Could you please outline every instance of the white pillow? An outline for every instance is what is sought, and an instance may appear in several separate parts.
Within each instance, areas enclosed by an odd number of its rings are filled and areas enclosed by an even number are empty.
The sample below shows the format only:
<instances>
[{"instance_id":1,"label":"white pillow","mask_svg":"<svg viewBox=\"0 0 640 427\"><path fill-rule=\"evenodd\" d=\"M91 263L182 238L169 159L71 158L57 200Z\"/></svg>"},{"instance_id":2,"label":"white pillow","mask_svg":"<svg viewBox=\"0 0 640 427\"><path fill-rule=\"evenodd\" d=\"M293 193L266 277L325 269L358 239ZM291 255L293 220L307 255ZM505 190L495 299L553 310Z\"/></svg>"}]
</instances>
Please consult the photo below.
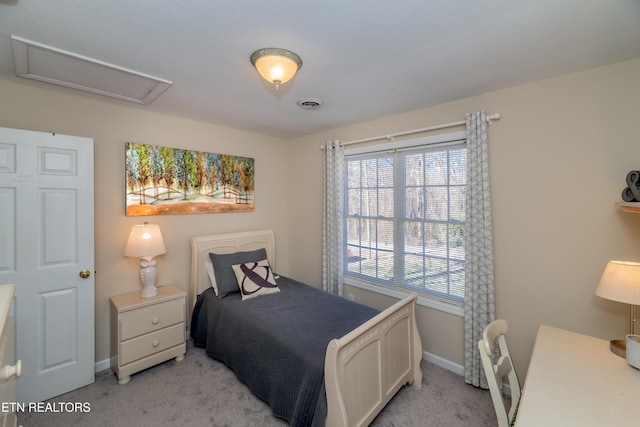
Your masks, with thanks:
<instances>
[{"instance_id":1,"label":"white pillow","mask_svg":"<svg viewBox=\"0 0 640 427\"><path fill-rule=\"evenodd\" d=\"M278 288L271 268L267 259L260 261L234 265L232 267L236 277L241 294L243 300L254 298L258 296L280 292Z\"/></svg>"},{"instance_id":2,"label":"white pillow","mask_svg":"<svg viewBox=\"0 0 640 427\"><path fill-rule=\"evenodd\" d=\"M212 262L206 262L205 265L206 270L212 287L213 287L215 294L218 295L218 291Z\"/></svg>"}]
</instances>

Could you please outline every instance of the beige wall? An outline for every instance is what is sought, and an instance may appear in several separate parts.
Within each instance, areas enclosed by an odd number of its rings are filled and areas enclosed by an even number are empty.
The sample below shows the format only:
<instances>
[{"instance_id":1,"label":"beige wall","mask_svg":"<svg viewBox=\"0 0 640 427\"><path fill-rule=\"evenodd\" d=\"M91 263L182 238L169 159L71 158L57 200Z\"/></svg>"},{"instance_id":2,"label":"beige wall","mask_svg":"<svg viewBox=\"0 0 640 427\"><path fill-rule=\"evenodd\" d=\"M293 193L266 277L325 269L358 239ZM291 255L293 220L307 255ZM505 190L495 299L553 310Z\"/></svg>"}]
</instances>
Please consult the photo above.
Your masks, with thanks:
<instances>
[{"instance_id":1,"label":"beige wall","mask_svg":"<svg viewBox=\"0 0 640 427\"><path fill-rule=\"evenodd\" d=\"M159 258L159 281L188 288L190 235L273 227L278 251L278 271L319 287L321 262L322 160L320 146L326 139L354 139L461 120L466 112L482 109L503 116L489 128L493 208L497 315L510 321L509 341L520 376L523 380L538 323L545 323L605 338L621 337L627 329L627 306L598 299L593 290L608 259L640 260L640 215L626 214L615 208L629 170L640 169L640 142L634 131L640 111L639 59L487 94L288 141L153 113L119 102L103 102L94 97L69 94L55 88L0 80L0 126L91 137L95 139L96 362L108 358L108 296L138 289L138 262L121 255L131 225L150 220L161 225L169 253ZM252 157L256 159L256 209L255 213L162 216L133 218L124 216L124 141L138 142ZM463 319L423 307L417 314L425 351L458 364L463 364ZM392 301L365 291L349 289L358 300L382 308Z\"/></svg>"},{"instance_id":2,"label":"beige wall","mask_svg":"<svg viewBox=\"0 0 640 427\"><path fill-rule=\"evenodd\" d=\"M145 112L143 108L133 108L123 103L97 101L88 96L69 94L45 86L41 88L0 80L0 126L89 137L94 138L95 165L95 271L96 363L109 358L109 296L140 289L138 259L123 257L124 246L131 226L146 221L160 224L168 253L158 257L158 284L171 283L188 290L190 260L189 236L199 234L219 233L262 228L273 228L276 236L278 272L288 272L287 226L289 213L283 208L287 201L286 177L287 144L281 140L183 119ZM251 157L255 158L256 186L255 213L236 213L139 217L125 217L124 212L124 145L126 141Z\"/></svg>"},{"instance_id":3,"label":"beige wall","mask_svg":"<svg viewBox=\"0 0 640 427\"><path fill-rule=\"evenodd\" d=\"M289 199L291 210L289 233L290 268L292 276L319 285L321 269L321 226L322 156L319 146L327 139L351 140L462 120L466 112L483 109L489 113L502 113L502 118L489 127L490 166L493 208L496 312L510 323L509 341L520 378L524 378L538 325L544 323L608 339L623 337L628 327L628 306L600 299L593 294L606 262L611 259L640 260L640 215L624 213L614 206L625 186L625 176L629 170L640 169L640 144L637 121L640 116L640 59L621 63L511 88L366 123L331 130L289 142L290 170L289 191L297 197ZM423 308L419 312L419 323L425 351L458 364L463 364L464 338L462 318ZM389 305L392 300L349 288L358 300L381 307Z\"/></svg>"}]
</instances>

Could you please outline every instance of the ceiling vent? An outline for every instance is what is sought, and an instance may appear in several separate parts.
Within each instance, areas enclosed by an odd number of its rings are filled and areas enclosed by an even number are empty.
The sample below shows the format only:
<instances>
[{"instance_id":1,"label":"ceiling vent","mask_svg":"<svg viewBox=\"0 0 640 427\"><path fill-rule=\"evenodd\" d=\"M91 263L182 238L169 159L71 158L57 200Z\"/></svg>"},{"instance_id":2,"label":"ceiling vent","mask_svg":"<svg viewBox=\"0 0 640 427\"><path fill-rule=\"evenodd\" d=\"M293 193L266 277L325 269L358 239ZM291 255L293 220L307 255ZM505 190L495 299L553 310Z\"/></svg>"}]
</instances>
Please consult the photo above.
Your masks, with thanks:
<instances>
[{"instance_id":1,"label":"ceiling vent","mask_svg":"<svg viewBox=\"0 0 640 427\"><path fill-rule=\"evenodd\" d=\"M11 36L12 42L15 72L18 76L107 96L141 104L149 104L170 86L172 82L134 71L97 60L55 48L15 36Z\"/></svg>"},{"instance_id":2,"label":"ceiling vent","mask_svg":"<svg viewBox=\"0 0 640 427\"><path fill-rule=\"evenodd\" d=\"M323 100L316 98L305 98L297 101L297 105L302 108L305 109L313 110L321 108L323 104Z\"/></svg>"}]
</instances>

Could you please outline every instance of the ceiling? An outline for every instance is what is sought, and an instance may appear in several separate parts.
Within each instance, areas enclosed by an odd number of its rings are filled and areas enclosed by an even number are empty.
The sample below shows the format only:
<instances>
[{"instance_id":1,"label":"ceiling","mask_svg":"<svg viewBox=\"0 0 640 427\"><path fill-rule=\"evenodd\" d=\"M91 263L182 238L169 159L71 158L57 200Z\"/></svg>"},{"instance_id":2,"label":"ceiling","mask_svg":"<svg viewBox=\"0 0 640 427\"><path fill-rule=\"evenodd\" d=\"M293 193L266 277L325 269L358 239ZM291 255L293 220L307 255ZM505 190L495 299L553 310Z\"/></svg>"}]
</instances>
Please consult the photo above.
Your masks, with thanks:
<instances>
[{"instance_id":1,"label":"ceiling","mask_svg":"<svg viewBox=\"0 0 640 427\"><path fill-rule=\"evenodd\" d=\"M287 139L442 103L571 72L640 57L640 0L244 0L113 0L105 1L55 0L0 0L0 77L142 109L179 116ZM11 35L170 81L172 85L149 104L143 105L17 77L14 69ZM266 47L279 47L292 50L301 57L304 64L295 78L278 89L261 79L249 61L252 51ZM298 99L321 98L324 104L320 109L308 110L298 107Z\"/></svg>"}]
</instances>

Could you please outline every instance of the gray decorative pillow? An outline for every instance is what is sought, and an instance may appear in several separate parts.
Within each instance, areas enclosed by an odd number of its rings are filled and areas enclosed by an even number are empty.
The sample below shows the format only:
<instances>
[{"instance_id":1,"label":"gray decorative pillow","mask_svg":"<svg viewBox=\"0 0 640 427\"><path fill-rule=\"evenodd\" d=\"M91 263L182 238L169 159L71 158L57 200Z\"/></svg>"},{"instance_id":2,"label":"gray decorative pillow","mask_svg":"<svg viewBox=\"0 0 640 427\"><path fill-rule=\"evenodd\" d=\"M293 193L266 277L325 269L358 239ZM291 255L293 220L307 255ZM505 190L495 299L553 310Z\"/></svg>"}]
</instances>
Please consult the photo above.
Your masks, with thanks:
<instances>
[{"instance_id":1,"label":"gray decorative pillow","mask_svg":"<svg viewBox=\"0 0 640 427\"><path fill-rule=\"evenodd\" d=\"M209 253L213 266L216 283L218 292L217 293L218 299L222 299L228 294L240 291L236 277L232 267L234 265L242 264L250 262L256 262L267 259L266 250L263 248L253 251L239 252L228 254L221 254Z\"/></svg>"},{"instance_id":2,"label":"gray decorative pillow","mask_svg":"<svg viewBox=\"0 0 640 427\"><path fill-rule=\"evenodd\" d=\"M251 262L232 266L235 273L243 301L249 299L254 298L258 296L280 292L280 290L277 286L272 270L267 259L256 262Z\"/></svg>"}]
</instances>

